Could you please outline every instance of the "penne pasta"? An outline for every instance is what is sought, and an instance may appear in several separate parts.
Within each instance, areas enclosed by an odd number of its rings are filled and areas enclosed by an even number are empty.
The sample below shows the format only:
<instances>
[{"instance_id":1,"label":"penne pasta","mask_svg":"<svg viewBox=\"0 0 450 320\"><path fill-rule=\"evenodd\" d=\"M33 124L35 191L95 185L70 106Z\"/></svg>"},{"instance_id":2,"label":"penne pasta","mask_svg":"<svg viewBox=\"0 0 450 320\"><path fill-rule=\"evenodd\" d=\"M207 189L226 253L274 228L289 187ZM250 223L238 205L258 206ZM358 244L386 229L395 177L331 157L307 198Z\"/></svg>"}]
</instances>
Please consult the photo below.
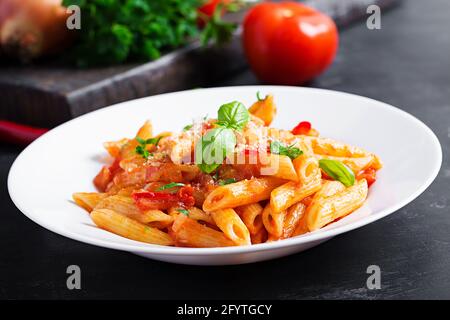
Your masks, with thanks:
<instances>
[{"instance_id":1,"label":"penne pasta","mask_svg":"<svg viewBox=\"0 0 450 320\"><path fill-rule=\"evenodd\" d=\"M293 161L293 165L295 169L296 174L300 183L305 184L309 184L312 180L319 179L321 175L318 160L314 157L303 154L295 159Z\"/></svg>"},{"instance_id":2,"label":"penne pasta","mask_svg":"<svg viewBox=\"0 0 450 320\"><path fill-rule=\"evenodd\" d=\"M312 203L307 209L306 216L308 230L313 231L321 228L339 218L341 218L361 207L366 199L368 190L367 181L363 178L353 186L346 188L346 189L328 197L324 197Z\"/></svg>"},{"instance_id":3,"label":"penne pasta","mask_svg":"<svg viewBox=\"0 0 450 320\"><path fill-rule=\"evenodd\" d=\"M168 234L156 228L151 227L108 209L96 209L91 212L91 218L98 227L127 238L134 240L152 244L155 244L168 246L173 245L173 240Z\"/></svg>"},{"instance_id":4,"label":"penne pasta","mask_svg":"<svg viewBox=\"0 0 450 320\"><path fill-rule=\"evenodd\" d=\"M342 162L344 164L347 166L356 174L372 166L372 164L376 161L374 155L370 155L365 157L353 157L355 158L347 157L337 157L333 156L315 155L315 156L318 160L325 159L330 159Z\"/></svg>"},{"instance_id":5,"label":"penne pasta","mask_svg":"<svg viewBox=\"0 0 450 320\"><path fill-rule=\"evenodd\" d=\"M215 230L201 224L194 220L189 218L183 214L179 214L176 218L174 223L171 229L171 233L177 246L194 247L218 247L235 246L234 242L226 237L223 232Z\"/></svg>"},{"instance_id":6,"label":"penne pasta","mask_svg":"<svg viewBox=\"0 0 450 320\"><path fill-rule=\"evenodd\" d=\"M131 197L116 195L105 198L99 202L95 209L107 209L112 210L118 213L127 217L148 225L159 228L165 228L173 223L173 217L159 210L152 210L142 211L138 209Z\"/></svg>"},{"instance_id":7,"label":"penne pasta","mask_svg":"<svg viewBox=\"0 0 450 320\"><path fill-rule=\"evenodd\" d=\"M288 182L278 187L272 191L270 198L270 205L273 212L277 213L285 210L294 204L313 194L318 191L321 187L321 178L310 181L312 182L304 185L300 183L292 182Z\"/></svg>"},{"instance_id":8,"label":"penne pasta","mask_svg":"<svg viewBox=\"0 0 450 320\"><path fill-rule=\"evenodd\" d=\"M344 190L345 190L345 186L341 182L336 181L322 180L322 188L312 196L308 197L310 198L307 202L303 201L301 202L305 204L305 206L310 207L314 203L320 200L320 199L328 197L333 195ZM292 234L292 236L297 236L309 232L307 224L307 209L304 213L297 224L296 228Z\"/></svg>"},{"instance_id":9,"label":"penne pasta","mask_svg":"<svg viewBox=\"0 0 450 320\"><path fill-rule=\"evenodd\" d=\"M287 156L284 155L268 154L264 158L264 164L261 168L261 175L276 177L283 179L288 180L298 181L298 177L291 159Z\"/></svg>"},{"instance_id":10,"label":"penne pasta","mask_svg":"<svg viewBox=\"0 0 450 320\"><path fill-rule=\"evenodd\" d=\"M363 204L368 195L367 188L377 180L377 170L383 166L378 156L363 149L330 139L319 137L319 133L310 122L302 120L293 129L269 127L276 112L273 96L269 95L263 99L259 98L248 110L242 103L235 101L223 104L218 110L216 118L204 118L186 126L178 133L164 132L155 136L150 122L146 121L139 129L135 137L104 143L104 147L112 158L110 164L103 167L93 180L98 192L74 193L72 197L77 205L90 212L92 220L99 227L130 239L156 244L190 247L218 247L255 244L281 240L319 229L351 213Z\"/></svg>"},{"instance_id":11,"label":"penne pasta","mask_svg":"<svg viewBox=\"0 0 450 320\"><path fill-rule=\"evenodd\" d=\"M248 229L251 235L256 235L264 227L263 224L262 217L263 207L258 203L251 204L238 207L235 209Z\"/></svg>"},{"instance_id":12,"label":"penne pasta","mask_svg":"<svg viewBox=\"0 0 450 320\"><path fill-rule=\"evenodd\" d=\"M91 212L97 205L101 200L108 196L106 193L99 193L95 192L87 193L79 192L81 193L73 193L72 197L76 204L85 209L86 211Z\"/></svg>"},{"instance_id":13,"label":"penne pasta","mask_svg":"<svg viewBox=\"0 0 450 320\"><path fill-rule=\"evenodd\" d=\"M207 196L203 204L203 210L209 212L227 208L232 208L265 200L270 198L272 190L282 184L283 180L271 177L265 177L263 178L254 178L249 180L245 180L218 187Z\"/></svg>"},{"instance_id":14,"label":"penne pasta","mask_svg":"<svg viewBox=\"0 0 450 320\"><path fill-rule=\"evenodd\" d=\"M216 224L228 238L238 245L250 245L251 243L250 235L249 231L236 212L232 209L220 209L222 210L213 211L211 214Z\"/></svg>"},{"instance_id":15,"label":"penne pasta","mask_svg":"<svg viewBox=\"0 0 450 320\"><path fill-rule=\"evenodd\" d=\"M251 243L253 244L257 244L266 242L268 239L268 234L265 228L261 228L256 234L252 235L251 236Z\"/></svg>"},{"instance_id":16,"label":"penne pasta","mask_svg":"<svg viewBox=\"0 0 450 320\"><path fill-rule=\"evenodd\" d=\"M271 204L267 204L263 211L262 217L263 223L270 237L278 238L281 237L283 230L284 220L286 215L286 211L276 212L273 211L270 205Z\"/></svg>"}]
</instances>

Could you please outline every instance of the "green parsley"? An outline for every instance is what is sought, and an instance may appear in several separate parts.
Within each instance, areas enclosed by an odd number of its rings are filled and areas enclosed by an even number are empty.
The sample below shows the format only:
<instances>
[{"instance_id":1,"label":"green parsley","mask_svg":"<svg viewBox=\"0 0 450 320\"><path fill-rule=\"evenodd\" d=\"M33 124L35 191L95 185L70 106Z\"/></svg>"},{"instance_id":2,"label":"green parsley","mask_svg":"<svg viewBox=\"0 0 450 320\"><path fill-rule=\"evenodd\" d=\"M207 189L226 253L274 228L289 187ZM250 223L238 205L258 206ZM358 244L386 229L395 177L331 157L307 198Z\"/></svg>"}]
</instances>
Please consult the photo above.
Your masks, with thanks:
<instances>
[{"instance_id":1,"label":"green parsley","mask_svg":"<svg viewBox=\"0 0 450 320\"><path fill-rule=\"evenodd\" d=\"M218 183L221 187L222 186L229 184L237 182L236 181L236 179L232 178L228 178L230 179L220 180L219 179Z\"/></svg>"},{"instance_id":2,"label":"green parsley","mask_svg":"<svg viewBox=\"0 0 450 320\"><path fill-rule=\"evenodd\" d=\"M212 17L200 15L198 8L204 4L204 0L63 0L63 6L77 5L81 11L81 30L77 30L76 43L70 58L79 66L85 67L90 66L115 64L130 61L145 61L157 59L165 53L188 44L194 38L200 38L205 45L211 41L219 44L230 39L237 26L233 23L222 21L221 12L235 10L236 5L218 6ZM204 29L198 23L199 19L204 20Z\"/></svg>"},{"instance_id":3,"label":"green parsley","mask_svg":"<svg viewBox=\"0 0 450 320\"><path fill-rule=\"evenodd\" d=\"M177 209L177 211L187 216L189 216L189 211L185 209Z\"/></svg>"},{"instance_id":4,"label":"green parsley","mask_svg":"<svg viewBox=\"0 0 450 320\"><path fill-rule=\"evenodd\" d=\"M140 144L135 148L135 152L143 157L143 158L148 159L148 158L153 155L148 151L147 146L149 145L153 145L157 146L162 137L153 138L147 139L146 140L139 137L136 137L136 141Z\"/></svg>"},{"instance_id":5,"label":"green parsley","mask_svg":"<svg viewBox=\"0 0 450 320\"><path fill-rule=\"evenodd\" d=\"M180 183L173 182L168 184L167 184L156 189L156 191L161 191L177 187L182 187L186 185L182 183Z\"/></svg>"},{"instance_id":6,"label":"green parsley","mask_svg":"<svg viewBox=\"0 0 450 320\"><path fill-rule=\"evenodd\" d=\"M294 147L294 145L286 146L285 146L281 143L277 141L273 141L270 145L270 150L272 154L276 154L283 155L287 156L293 160L294 159L303 154L303 152L298 148Z\"/></svg>"},{"instance_id":7,"label":"green parsley","mask_svg":"<svg viewBox=\"0 0 450 320\"><path fill-rule=\"evenodd\" d=\"M354 185L355 181L355 176L352 170L346 166L346 165L339 161L328 159L320 159L319 162L319 166L327 175L333 179L342 183L347 187Z\"/></svg>"}]
</instances>

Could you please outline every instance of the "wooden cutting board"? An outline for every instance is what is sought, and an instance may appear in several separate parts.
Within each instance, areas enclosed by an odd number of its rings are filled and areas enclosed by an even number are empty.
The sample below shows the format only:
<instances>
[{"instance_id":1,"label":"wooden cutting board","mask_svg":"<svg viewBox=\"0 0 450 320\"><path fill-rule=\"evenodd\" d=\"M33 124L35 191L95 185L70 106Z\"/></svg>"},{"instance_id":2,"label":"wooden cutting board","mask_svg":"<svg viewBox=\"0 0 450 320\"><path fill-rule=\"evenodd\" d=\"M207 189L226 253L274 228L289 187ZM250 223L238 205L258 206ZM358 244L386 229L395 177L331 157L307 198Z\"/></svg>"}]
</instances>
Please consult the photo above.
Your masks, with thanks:
<instances>
[{"instance_id":1,"label":"wooden cutting board","mask_svg":"<svg viewBox=\"0 0 450 320\"><path fill-rule=\"evenodd\" d=\"M25 66L6 63L0 64L0 118L2 118L36 126L51 127L88 112L110 105L124 101L156 94L208 85L246 68L246 63L240 43L240 32L237 32L232 41L225 46L203 48L196 42L167 54L156 61L88 69L77 69L49 62ZM304 2L321 10L334 18L339 27L344 27L353 22L367 17L366 8L372 4L377 4L383 10L392 7L401 0L309 0Z\"/></svg>"}]
</instances>

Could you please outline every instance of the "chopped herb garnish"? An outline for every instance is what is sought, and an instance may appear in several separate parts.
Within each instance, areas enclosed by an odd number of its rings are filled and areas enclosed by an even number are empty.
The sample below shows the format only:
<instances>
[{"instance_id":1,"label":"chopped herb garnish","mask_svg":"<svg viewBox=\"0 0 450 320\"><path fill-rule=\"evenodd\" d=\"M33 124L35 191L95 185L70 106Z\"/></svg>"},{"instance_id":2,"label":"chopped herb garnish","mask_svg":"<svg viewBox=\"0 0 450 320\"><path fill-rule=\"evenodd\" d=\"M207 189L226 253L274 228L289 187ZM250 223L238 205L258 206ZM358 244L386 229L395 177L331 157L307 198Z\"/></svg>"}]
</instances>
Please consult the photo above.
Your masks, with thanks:
<instances>
[{"instance_id":1,"label":"chopped herb garnish","mask_svg":"<svg viewBox=\"0 0 450 320\"><path fill-rule=\"evenodd\" d=\"M266 96L265 98L261 98L260 93L260 91L257 91L256 96L258 101L262 101L266 99Z\"/></svg>"},{"instance_id":2,"label":"chopped herb garnish","mask_svg":"<svg viewBox=\"0 0 450 320\"><path fill-rule=\"evenodd\" d=\"M287 146L285 146L281 143L277 141L273 141L270 146L270 149L271 153L276 154L288 156L289 158L294 159L303 154L303 152L298 148L293 145Z\"/></svg>"},{"instance_id":3,"label":"chopped herb garnish","mask_svg":"<svg viewBox=\"0 0 450 320\"><path fill-rule=\"evenodd\" d=\"M157 146L162 137L161 136L159 137L147 139L146 140L139 137L136 137L136 141L140 144L136 147L135 152L143 157L143 158L148 159L148 157L154 155L148 151L147 148L148 145L153 145Z\"/></svg>"},{"instance_id":4,"label":"chopped herb garnish","mask_svg":"<svg viewBox=\"0 0 450 320\"><path fill-rule=\"evenodd\" d=\"M233 183L237 182L236 181L236 179L232 178L228 178L230 179L220 180L219 179L218 184L221 186L227 185Z\"/></svg>"},{"instance_id":5,"label":"chopped herb garnish","mask_svg":"<svg viewBox=\"0 0 450 320\"><path fill-rule=\"evenodd\" d=\"M173 182L168 184L167 184L156 189L156 191L161 191L169 189L176 187L182 187L186 185L182 183L179 183Z\"/></svg>"},{"instance_id":6,"label":"chopped herb garnish","mask_svg":"<svg viewBox=\"0 0 450 320\"><path fill-rule=\"evenodd\" d=\"M187 216L189 216L189 211L185 209L177 209L177 211Z\"/></svg>"},{"instance_id":7,"label":"chopped herb garnish","mask_svg":"<svg viewBox=\"0 0 450 320\"><path fill-rule=\"evenodd\" d=\"M183 131L187 131L191 129L193 126L192 124L188 124L190 125L186 125L183 129Z\"/></svg>"}]
</instances>

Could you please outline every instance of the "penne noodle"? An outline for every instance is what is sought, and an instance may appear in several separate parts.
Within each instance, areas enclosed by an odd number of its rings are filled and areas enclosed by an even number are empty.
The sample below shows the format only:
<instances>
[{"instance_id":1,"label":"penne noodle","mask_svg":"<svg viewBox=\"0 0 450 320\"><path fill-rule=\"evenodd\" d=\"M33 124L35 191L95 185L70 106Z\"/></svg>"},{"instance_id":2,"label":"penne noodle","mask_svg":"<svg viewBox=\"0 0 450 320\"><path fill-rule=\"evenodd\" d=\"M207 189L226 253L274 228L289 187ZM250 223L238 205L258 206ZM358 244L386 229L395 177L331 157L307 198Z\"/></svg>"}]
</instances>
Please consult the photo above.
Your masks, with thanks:
<instances>
[{"instance_id":1,"label":"penne noodle","mask_svg":"<svg viewBox=\"0 0 450 320\"><path fill-rule=\"evenodd\" d=\"M292 182L288 182L278 187L272 191L270 198L270 205L273 212L277 213L285 210L294 204L313 194L318 191L321 187L321 178L313 180L309 183L304 185L300 183Z\"/></svg>"},{"instance_id":2,"label":"penne noodle","mask_svg":"<svg viewBox=\"0 0 450 320\"><path fill-rule=\"evenodd\" d=\"M99 192L75 193L71 196L77 205L90 212L92 219L99 227L130 239L156 244L190 247L219 247L256 244L284 239L316 230L349 214L361 206L366 199L368 186L376 181L377 171L383 166L378 156L363 149L331 139L319 137L319 132L307 121L300 122L293 130L269 127L277 111L272 95L268 95L263 99L259 98L249 109L237 102L222 104L215 118L202 117L185 126L182 131L176 133L166 132L154 135L152 125L148 120L140 127L135 137L103 143L105 148L113 160L110 165L105 165L95 177L93 182ZM346 165L355 175L356 184L346 188L343 183L351 185L353 180L339 163ZM340 162L323 162L323 171L320 166L322 158ZM201 164L196 162L196 154L203 155ZM331 181L331 177L344 182Z\"/></svg>"},{"instance_id":3,"label":"penne noodle","mask_svg":"<svg viewBox=\"0 0 450 320\"><path fill-rule=\"evenodd\" d=\"M225 235L237 245L250 245L251 243L250 235L249 231L236 212L232 209L220 209L222 210L213 211L211 214L216 224L222 231Z\"/></svg>"},{"instance_id":4,"label":"penne noodle","mask_svg":"<svg viewBox=\"0 0 450 320\"><path fill-rule=\"evenodd\" d=\"M257 244L266 242L268 239L268 234L265 228L261 228L256 234L252 235L251 236L251 243L253 244Z\"/></svg>"},{"instance_id":5,"label":"penne noodle","mask_svg":"<svg viewBox=\"0 0 450 320\"><path fill-rule=\"evenodd\" d=\"M265 176L269 176L276 177L283 179L288 180L298 181L298 177L291 159L287 156L274 154L269 153L269 154L262 156L264 165L260 168L261 175Z\"/></svg>"},{"instance_id":6,"label":"penne noodle","mask_svg":"<svg viewBox=\"0 0 450 320\"><path fill-rule=\"evenodd\" d=\"M85 193L79 192L81 193L73 193L72 197L76 204L83 208L87 211L90 212L94 209L101 200L108 196L106 193L96 193L98 192Z\"/></svg>"},{"instance_id":7,"label":"penne noodle","mask_svg":"<svg viewBox=\"0 0 450 320\"><path fill-rule=\"evenodd\" d=\"M189 211L188 212L188 217L194 220L199 221L200 221L209 225L215 227L216 225L213 219L210 214L205 212L197 207L193 207L188 209L173 207L169 209L169 215L175 218L180 214L180 209Z\"/></svg>"},{"instance_id":8,"label":"penne noodle","mask_svg":"<svg viewBox=\"0 0 450 320\"><path fill-rule=\"evenodd\" d=\"M108 209L94 209L90 216L93 221L98 227L132 240L153 244L164 245L166 246L173 245L173 240L168 234L156 228L151 227Z\"/></svg>"},{"instance_id":9,"label":"penne noodle","mask_svg":"<svg viewBox=\"0 0 450 320\"><path fill-rule=\"evenodd\" d=\"M284 222L282 234L281 233L280 239L285 239L291 237L304 215L306 210L306 205L300 202L298 202L289 208L287 211L286 218L285 216Z\"/></svg>"},{"instance_id":10,"label":"penne noodle","mask_svg":"<svg viewBox=\"0 0 450 320\"><path fill-rule=\"evenodd\" d=\"M361 207L367 197L368 190L367 181L363 179L352 186L331 196L322 198L312 203L307 209L306 216L308 230L313 231L321 228L339 218L341 218Z\"/></svg>"},{"instance_id":11,"label":"penne noodle","mask_svg":"<svg viewBox=\"0 0 450 320\"><path fill-rule=\"evenodd\" d=\"M265 200L270 198L272 190L282 184L283 180L271 177L266 177L262 178L254 178L249 180L245 180L218 187L211 192L206 198L203 204L203 210L209 212L227 208L232 208Z\"/></svg>"},{"instance_id":12,"label":"penne noodle","mask_svg":"<svg viewBox=\"0 0 450 320\"><path fill-rule=\"evenodd\" d=\"M239 215L244 223L247 227L251 235L255 235L259 233L260 230L264 228L262 218L263 207L258 203L252 203L254 204L245 205L240 207L234 208Z\"/></svg>"},{"instance_id":13,"label":"penne noodle","mask_svg":"<svg viewBox=\"0 0 450 320\"><path fill-rule=\"evenodd\" d=\"M337 181L322 180L322 188L312 196L308 197L310 199L306 202L302 201L308 208L315 202L319 200L333 195L344 190L345 190L345 186L341 182ZM292 236L296 236L309 232L307 224L307 209L300 219L292 235Z\"/></svg>"},{"instance_id":14,"label":"penne noodle","mask_svg":"<svg viewBox=\"0 0 450 320\"><path fill-rule=\"evenodd\" d=\"M337 157L333 156L315 155L315 157L319 160L323 159L327 159L336 160L341 162L347 166L356 174L368 168L373 164L375 160L375 156L374 155L370 155L365 157L356 157L352 158L348 157Z\"/></svg>"},{"instance_id":15,"label":"penne noodle","mask_svg":"<svg viewBox=\"0 0 450 320\"><path fill-rule=\"evenodd\" d=\"M296 174L300 183L305 184L309 184L312 180L317 179L321 176L321 172L319 166L318 160L314 157L308 156L304 154L293 160L293 165L295 169Z\"/></svg>"},{"instance_id":16,"label":"penne noodle","mask_svg":"<svg viewBox=\"0 0 450 320\"><path fill-rule=\"evenodd\" d=\"M106 198L99 202L95 209L107 209L112 210L119 214L148 225L159 228L165 228L173 223L173 217L159 210L154 210L142 211L138 209L131 197L124 196L118 195L114 195Z\"/></svg>"},{"instance_id":17,"label":"penne noodle","mask_svg":"<svg viewBox=\"0 0 450 320\"><path fill-rule=\"evenodd\" d=\"M215 230L201 224L194 220L189 218L183 214L179 214L176 218L171 230L171 234L174 239L177 246L194 247L216 247L235 246L234 242L226 237L223 232Z\"/></svg>"},{"instance_id":18,"label":"penne noodle","mask_svg":"<svg viewBox=\"0 0 450 320\"><path fill-rule=\"evenodd\" d=\"M272 210L270 204L267 204L263 211L262 216L263 223L266 229L269 234L269 239L272 235L275 239L281 237L283 230L284 220L286 215L286 211L277 212L277 213Z\"/></svg>"}]
</instances>

